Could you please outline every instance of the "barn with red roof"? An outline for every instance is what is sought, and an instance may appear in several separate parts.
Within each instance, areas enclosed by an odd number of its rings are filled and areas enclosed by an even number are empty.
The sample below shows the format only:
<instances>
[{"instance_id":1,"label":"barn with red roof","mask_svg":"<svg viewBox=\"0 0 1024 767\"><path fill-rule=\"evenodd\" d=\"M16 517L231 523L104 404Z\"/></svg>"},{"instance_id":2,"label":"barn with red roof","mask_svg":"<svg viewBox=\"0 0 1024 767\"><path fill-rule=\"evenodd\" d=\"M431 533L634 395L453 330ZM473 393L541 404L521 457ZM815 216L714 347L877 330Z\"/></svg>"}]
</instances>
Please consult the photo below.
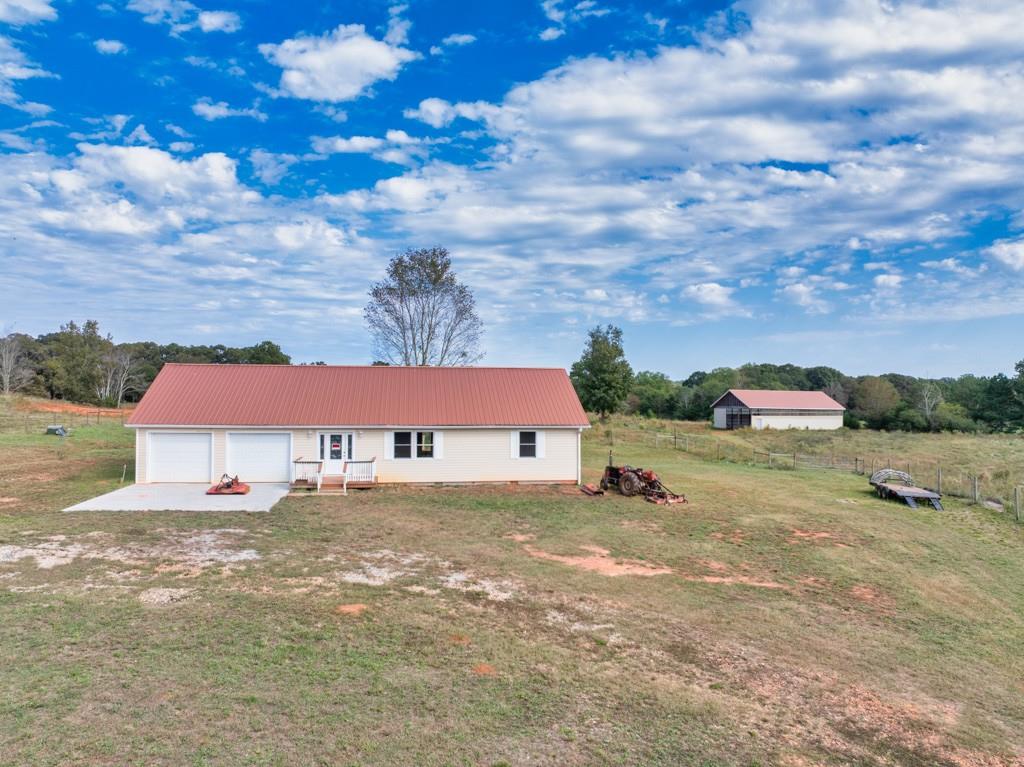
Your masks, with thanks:
<instances>
[{"instance_id":1,"label":"barn with red roof","mask_svg":"<svg viewBox=\"0 0 1024 767\"><path fill-rule=\"evenodd\" d=\"M757 429L804 429L823 430L838 429L843 426L844 406L822 391L790 391L730 389L712 404L715 428L724 429L750 428Z\"/></svg>"},{"instance_id":2,"label":"barn with red roof","mask_svg":"<svg viewBox=\"0 0 1024 767\"><path fill-rule=\"evenodd\" d=\"M243 482L288 482L297 485L401 483L406 482L579 482L580 436L590 424L564 368L521 368L166 364L126 424L136 430L136 482L212 482L225 473L239 476Z\"/></svg>"}]
</instances>

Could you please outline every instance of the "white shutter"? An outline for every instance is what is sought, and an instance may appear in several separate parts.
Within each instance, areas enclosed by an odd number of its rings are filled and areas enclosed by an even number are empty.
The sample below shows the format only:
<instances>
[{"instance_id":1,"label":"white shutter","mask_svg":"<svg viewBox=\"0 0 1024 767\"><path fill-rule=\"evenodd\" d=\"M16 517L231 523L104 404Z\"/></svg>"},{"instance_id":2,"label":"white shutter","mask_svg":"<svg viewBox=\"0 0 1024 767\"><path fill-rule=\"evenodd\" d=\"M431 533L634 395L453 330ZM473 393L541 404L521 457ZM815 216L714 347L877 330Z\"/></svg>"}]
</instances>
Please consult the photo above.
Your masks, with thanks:
<instances>
[{"instance_id":1,"label":"white shutter","mask_svg":"<svg viewBox=\"0 0 1024 767\"><path fill-rule=\"evenodd\" d=\"M433 455L434 459L442 459L443 457L444 438L443 432L435 431L433 432L434 448L434 453Z\"/></svg>"},{"instance_id":2,"label":"white shutter","mask_svg":"<svg viewBox=\"0 0 1024 767\"><path fill-rule=\"evenodd\" d=\"M385 433L385 459L390 460L394 460L394 432L389 431Z\"/></svg>"},{"instance_id":3,"label":"white shutter","mask_svg":"<svg viewBox=\"0 0 1024 767\"><path fill-rule=\"evenodd\" d=\"M540 459L545 458L545 431L536 431L536 457Z\"/></svg>"},{"instance_id":4,"label":"white shutter","mask_svg":"<svg viewBox=\"0 0 1024 767\"><path fill-rule=\"evenodd\" d=\"M519 431L510 431L510 441L511 459L519 459Z\"/></svg>"}]
</instances>

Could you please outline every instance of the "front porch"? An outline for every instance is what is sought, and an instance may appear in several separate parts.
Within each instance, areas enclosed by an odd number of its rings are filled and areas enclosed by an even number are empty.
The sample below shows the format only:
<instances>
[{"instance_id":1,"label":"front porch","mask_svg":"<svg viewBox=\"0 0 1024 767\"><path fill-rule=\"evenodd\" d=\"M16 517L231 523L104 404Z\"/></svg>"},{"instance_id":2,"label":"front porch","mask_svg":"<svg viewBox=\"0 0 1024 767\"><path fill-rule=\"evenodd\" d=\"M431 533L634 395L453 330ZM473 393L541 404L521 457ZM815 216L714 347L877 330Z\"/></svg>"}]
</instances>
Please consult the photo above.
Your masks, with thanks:
<instances>
[{"instance_id":1,"label":"front porch","mask_svg":"<svg viewBox=\"0 0 1024 767\"><path fill-rule=\"evenodd\" d=\"M325 473L325 461L297 459L293 462L293 479L290 485L291 492L347 495L347 490L372 488L377 484L376 457L366 461L344 461L341 473L329 474Z\"/></svg>"}]
</instances>

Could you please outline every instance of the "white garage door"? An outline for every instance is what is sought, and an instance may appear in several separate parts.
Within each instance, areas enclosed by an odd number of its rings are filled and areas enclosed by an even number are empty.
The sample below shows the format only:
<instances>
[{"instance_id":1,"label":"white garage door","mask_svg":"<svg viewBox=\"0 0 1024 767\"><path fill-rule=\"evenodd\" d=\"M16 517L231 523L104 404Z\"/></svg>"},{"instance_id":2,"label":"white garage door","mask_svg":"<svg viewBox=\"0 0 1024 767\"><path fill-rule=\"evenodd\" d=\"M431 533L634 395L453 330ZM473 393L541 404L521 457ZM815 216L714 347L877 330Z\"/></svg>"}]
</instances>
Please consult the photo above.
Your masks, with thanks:
<instances>
[{"instance_id":1,"label":"white garage door","mask_svg":"<svg viewBox=\"0 0 1024 767\"><path fill-rule=\"evenodd\" d=\"M227 439L227 472L233 476L237 475L244 482L286 482L290 480L291 446L289 433L229 433Z\"/></svg>"},{"instance_id":2,"label":"white garage door","mask_svg":"<svg viewBox=\"0 0 1024 767\"><path fill-rule=\"evenodd\" d=\"M149 436L148 482L198 482L207 483L211 481L212 435L208 433L164 433L152 432Z\"/></svg>"}]
</instances>

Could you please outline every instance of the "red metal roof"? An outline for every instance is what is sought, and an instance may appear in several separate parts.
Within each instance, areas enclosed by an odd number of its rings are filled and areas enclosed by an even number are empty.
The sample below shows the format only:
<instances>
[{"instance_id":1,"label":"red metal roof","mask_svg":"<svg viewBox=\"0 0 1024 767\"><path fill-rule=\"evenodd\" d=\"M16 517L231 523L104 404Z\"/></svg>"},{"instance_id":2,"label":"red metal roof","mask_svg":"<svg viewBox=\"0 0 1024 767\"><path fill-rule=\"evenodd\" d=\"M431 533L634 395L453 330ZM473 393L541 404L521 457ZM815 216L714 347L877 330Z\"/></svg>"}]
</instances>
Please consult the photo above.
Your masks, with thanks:
<instances>
[{"instance_id":1,"label":"red metal roof","mask_svg":"<svg viewBox=\"0 0 1024 767\"><path fill-rule=\"evenodd\" d=\"M819 391L794 391L730 389L726 394L731 393L748 408L765 409L802 409L825 410L845 410L845 407L823 392ZM717 399L712 407L718 403Z\"/></svg>"},{"instance_id":2,"label":"red metal roof","mask_svg":"<svg viewBox=\"0 0 1024 767\"><path fill-rule=\"evenodd\" d=\"M586 426L590 424L565 370L532 368L242 365L189 364L166 363L127 423L133 425L273 426Z\"/></svg>"}]
</instances>

